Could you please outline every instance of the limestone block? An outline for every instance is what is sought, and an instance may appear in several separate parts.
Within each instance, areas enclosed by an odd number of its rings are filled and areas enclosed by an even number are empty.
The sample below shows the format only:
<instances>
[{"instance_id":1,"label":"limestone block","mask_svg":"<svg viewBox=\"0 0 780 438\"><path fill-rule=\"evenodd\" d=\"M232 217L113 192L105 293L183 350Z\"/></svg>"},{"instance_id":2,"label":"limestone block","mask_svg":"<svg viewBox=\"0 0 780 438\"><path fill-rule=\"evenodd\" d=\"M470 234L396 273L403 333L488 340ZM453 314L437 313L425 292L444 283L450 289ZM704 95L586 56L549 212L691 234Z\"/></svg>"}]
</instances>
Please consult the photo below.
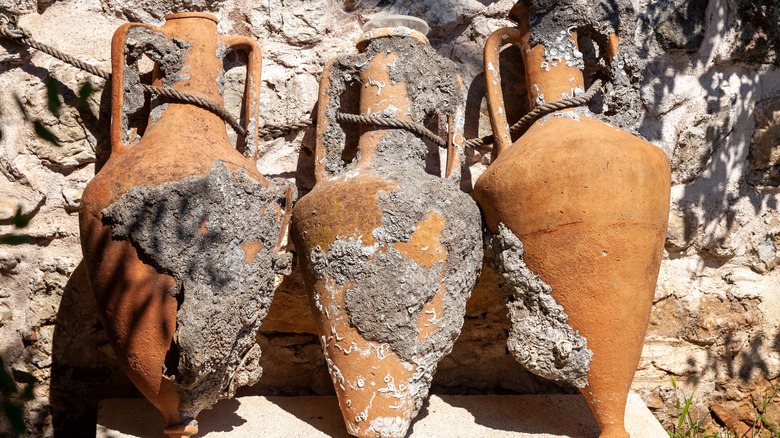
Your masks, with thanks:
<instances>
[{"instance_id":1,"label":"limestone block","mask_svg":"<svg viewBox=\"0 0 780 438\"><path fill-rule=\"evenodd\" d=\"M709 0L678 0L667 5L662 13L661 18L655 28L655 37L664 50L696 51L704 39L706 20L705 13Z\"/></svg>"},{"instance_id":2,"label":"limestone block","mask_svg":"<svg viewBox=\"0 0 780 438\"><path fill-rule=\"evenodd\" d=\"M7 221L14 217L20 209L22 214L28 215L41 207L46 199L45 195L27 186L19 184L13 184L12 182L0 180L0 221Z\"/></svg>"},{"instance_id":3,"label":"limestone block","mask_svg":"<svg viewBox=\"0 0 780 438\"><path fill-rule=\"evenodd\" d=\"M751 172L748 176L748 180L752 185L771 186L776 187L780 186L780 96L772 96L760 102L756 105L754 113L756 128L752 137L749 159Z\"/></svg>"},{"instance_id":4,"label":"limestone block","mask_svg":"<svg viewBox=\"0 0 780 438\"><path fill-rule=\"evenodd\" d=\"M735 43L730 47L732 60L749 61L764 63L776 63L778 59L778 50L780 50L780 29L777 24L780 19L780 11L775 0L734 0L729 2L729 16L732 26L728 27L733 29Z\"/></svg>"}]
</instances>

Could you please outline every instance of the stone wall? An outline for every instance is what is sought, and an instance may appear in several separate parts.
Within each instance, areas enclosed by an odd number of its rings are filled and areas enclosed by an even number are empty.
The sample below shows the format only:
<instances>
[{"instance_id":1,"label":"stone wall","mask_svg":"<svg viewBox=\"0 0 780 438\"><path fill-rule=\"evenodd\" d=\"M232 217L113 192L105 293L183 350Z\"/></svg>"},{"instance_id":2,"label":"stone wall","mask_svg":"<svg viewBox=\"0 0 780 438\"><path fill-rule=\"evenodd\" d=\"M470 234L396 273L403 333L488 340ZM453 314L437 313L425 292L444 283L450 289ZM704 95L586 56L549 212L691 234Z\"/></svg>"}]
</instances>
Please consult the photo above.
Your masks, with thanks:
<instances>
[{"instance_id":1,"label":"stone wall","mask_svg":"<svg viewBox=\"0 0 780 438\"><path fill-rule=\"evenodd\" d=\"M619 33L637 73L628 86L630 98L621 103L608 93L590 105L605 118L651 140L669 156L673 169L672 208L665 255L643 356L633 387L668 428L679 416L674 402L693 394L693 415L711 428L745 433L754 424L758 410L780 381L780 235L780 71L777 0L606 0L590 5L596 10L620 9L623 20ZM0 235L29 235L25 244L0 246L0 353L19 382L37 378L36 399L28 405L27 418L33 435L83 436L93 432L98 399L138 395L119 369L96 314L94 300L86 287L79 242L77 212L83 188L108 154L109 99L104 81L38 52L0 40ZM458 64L468 88L467 137L489 134L481 61L485 39L493 30L511 23L505 19L513 0L311 0L0 0L0 11L15 18L37 39L108 70L112 32L127 20L161 24L166 12L201 9L218 15L223 33L253 36L264 49L262 116L266 124L282 124L308 117L316 103L319 74L330 56L352 52L362 23L379 12L408 13L429 21L433 48ZM488 264L469 305L465 328L451 355L442 360L432 390L441 393L572 392L572 388L558 386L524 373L505 348L508 319ZM332 394L299 272L284 279L260 336L265 373L257 386L241 390L243 394ZM313 185L313 127L262 143L258 166L265 175L296 180L300 195ZM515 120L526 111L518 51L510 49L502 56L506 91L517 95L507 112ZM226 105L235 115L239 111L244 70L237 56L228 60ZM487 150L468 150L469 173L473 182L491 160ZM10 224L18 206L34 216L29 227L17 232ZM780 403L770 403L764 411L769 422L780 425ZM54 90L61 105L53 113L46 90ZM41 127L53 134L59 146L40 138ZM79 98L87 82L97 92Z\"/></svg>"}]
</instances>

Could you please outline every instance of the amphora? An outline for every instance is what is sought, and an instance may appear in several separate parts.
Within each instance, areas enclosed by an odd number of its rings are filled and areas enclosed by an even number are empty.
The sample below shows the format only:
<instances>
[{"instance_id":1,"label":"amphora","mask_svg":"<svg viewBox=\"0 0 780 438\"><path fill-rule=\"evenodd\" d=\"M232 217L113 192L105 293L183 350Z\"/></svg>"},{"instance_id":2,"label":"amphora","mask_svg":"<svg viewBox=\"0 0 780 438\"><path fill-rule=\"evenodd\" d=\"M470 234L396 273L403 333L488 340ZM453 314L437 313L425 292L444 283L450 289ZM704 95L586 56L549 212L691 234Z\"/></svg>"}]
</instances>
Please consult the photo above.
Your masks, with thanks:
<instances>
[{"instance_id":1,"label":"amphora","mask_svg":"<svg viewBox=\"0 0 780 438\"><path fill-rule=\"evenodd\" d=\"M440 357L450 352L462 326L466 302L478 276L482 257L482 240L479 210L473 200L459 189L464 103L464 88L453 63L438 56L423 36L428 26L420 20L399 16L369 21L358 44L359 54L336 57L329 62L321 80L317 122L316 159L317 180L313 190L298 201L294 209L291 234L319 322L321 342L349 434L362 437L403 437L424 401ZM449 138L446 165L441 167L437 148L406 129L391 129L364 124L359 128L337 122L340 111L422 124ZM445 176L441 178L439 168L445 167Z\"/></svg>"},{"instance_id":2,"label":"amphora","mask_svg":"<svg viewBox=\"0 0 780 438\"><path fill-rule=\"evenodd\" d=\"M477 181L473 195L483 212L491 238L491 256L508 298L513 325L509 345L518 360L535 373L551 379L566 380L579 386L598 422L602 437L625 437L624 414L627 396L641 353L663 251L670 197L670 162L659 148L625 131L603 123L584 108L559 110L537 121L512 145L500 87L499 52L504 43L517 45L522 53L531 108L584 93L581 54L577 51L576 34L560 28L552 48L531 44L533 29L529 30L527 12L517 5L511 15L518 18L519 28L502 28L489 37L484 54L490 117L496 140L497 158ZM617 39L613 36L607 52L613 56L617 53Z\"/></svg>"},{"instance_id":3,"label":"amphora","mask_svg":"<svg viewBox=\"0 0 780 438\"><path fill-rule=\"evenodd\" d=\"M258 45L248 37L218 36L216 17L202 13L169 14L163 27L132 23L119 27L112 42L112 113L110 157L85 190L80 211L80 226L84 261L104 325L122 368L141 392L160 410L168 424L165 432L172 437L189 436L197 432L196 415L220 398L232 396L237 386L252 384L260 378L259 348L254 339L271 301L277 274L287 258L280 250L287 195L284 189L268 182L257 170L254 162L229 143L225 123L214 113L192 105L161 98L154 98L147 127L141 138L126 134L127 115L144 105L136 62L144 53L154 60L153 85L166 86L222 105L223 69L220 58L231 49L246 51L248 58L244 117L249 134L239 147L254 159L258 124L261 54Z\"/></svg>"}]
</instances>

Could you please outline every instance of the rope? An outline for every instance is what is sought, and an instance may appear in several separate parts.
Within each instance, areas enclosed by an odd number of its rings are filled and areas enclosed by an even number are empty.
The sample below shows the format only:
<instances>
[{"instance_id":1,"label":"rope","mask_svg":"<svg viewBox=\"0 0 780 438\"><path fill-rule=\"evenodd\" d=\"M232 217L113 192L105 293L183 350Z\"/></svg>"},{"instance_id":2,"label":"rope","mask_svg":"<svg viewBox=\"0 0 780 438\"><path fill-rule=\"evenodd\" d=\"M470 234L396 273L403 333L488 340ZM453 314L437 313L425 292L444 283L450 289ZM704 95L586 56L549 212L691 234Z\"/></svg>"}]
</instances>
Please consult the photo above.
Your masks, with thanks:
<instances>
[{"instance_id":1,"label":"rope","mask_svg":"<svg viewBox=\"0 0 780 438\"><path fill-rule=\"evenodd\" d=\"M217 103L210 100L193 95L177 91L171 88L154 86L145 84L139 84L143 90L151 93L187 103L189 103L202 108L208 110L217 115L230 125L236 133L243 137L247 136L247 131L224 107Z\"/></svg>"},{"instance_id":2,"label":"rope","mask_svg":"<svg viewBox=\"0 0 780 438\"><path fill-rule=\"evenodd\" d=\"M75 67L106 80L110 80L111 73L77 59L52 47L34 40L27 31L12 24L10 19L4 15L0 14L0 35L6 38L36 49ZM194 95L177 91L171 88L140 84L141 88L148 92L198 106L214 113L224 120L240 135L245 137L248 132L241 125L224 107L217 103Z\"/></svg>"},{"instance_id":3,"label":"rope","mask_svg":"<svg viewBox=\"0 0 780 438\"><path fill-rule=\"evenodd\" d=\"M524 116L510 128L510 132L514 133L519 132L523 132L529 128L534 122L545 115L559 110L582 105L590 101L601 88L602 84L602 79L596 79L586 92L580 96L544 104L537 107Z\"/></svg>"},{"instance_id":4,"label":"rope","mask_svg":"<svg viewBox=\"0 0 780 438\"><path fill-rule=\"evenodd\" d=\"M559 110L583 105L592 99L595 94L601 89L602 79L597 79L582 96L575 97L544 104L537 107L524 116L510 128L510 132L515 133L525 131L538 119L548 114ZM413 132L433 141L440 147L446 147L446 141L422 125L417 123L382 117L339 113L336 120L353 123L368 124L382 127L399 128ZM469 139L463 145L475 149L494 142L494 135L489 135L484 137Z\"/></svg>"},{"instance_id":5,"label":"rope","mask_svg":"<svg viewBox=\"0 0 780 438\"><path fill-rule=\"evenodd\" d=\"M337 120L352 123L376 125L380 127L399 128L418 134L434 142L440 147L446 147L446 141L420 124L403 120L367 115L361 115L342 113L337 114Z\"/></svg>"},{"instance_id":6,"label":"rope","mask_svg":"<svg viewBox=\"0 0 780 438\"><path fill-rule=\"evenodd\" d=\"M281 137L287 135L292 132L307 128L311 126L313 122L311 118L307 117L298 121L289 123L284 125L280 125L274 124L265 126L259 130L259 136L265 140L268 140Z\"/></svg>"},{"instance_id":7,"label":"rope","mask_svg":"<svg viewBox=\"0 0 780 438\"><path fill-rule=\"evenodd\" d=\"M85 63L50 46L35 41L27 31L16 26L7 16L0 14L0 36L34 48L73 66L109 81L111 74L95 66ZM243 137L247 135L246 129L221 105L213 101L190 94L177 91L171 88L140 84L143 91L194 105L208 110L217 115L229 124L233 130ZM582 105L590 101L601 88L603 80L597 79L583 95L538 106L523 117L510 128L511 133L524 132L538 119L552 112ZM336 116L338 121L383 127L404 129L422 136L432 141L440 147L445 147L447 142L436 134L420 124L412 122L376 116L340 113ZM311 117L283 125L267 125L259 130L260 137L267 140L280 137L312 125ZM494 135L489 135L484 137L469 139L463 145L475 149L494 142Z\"/></svg>"}]
</instances>

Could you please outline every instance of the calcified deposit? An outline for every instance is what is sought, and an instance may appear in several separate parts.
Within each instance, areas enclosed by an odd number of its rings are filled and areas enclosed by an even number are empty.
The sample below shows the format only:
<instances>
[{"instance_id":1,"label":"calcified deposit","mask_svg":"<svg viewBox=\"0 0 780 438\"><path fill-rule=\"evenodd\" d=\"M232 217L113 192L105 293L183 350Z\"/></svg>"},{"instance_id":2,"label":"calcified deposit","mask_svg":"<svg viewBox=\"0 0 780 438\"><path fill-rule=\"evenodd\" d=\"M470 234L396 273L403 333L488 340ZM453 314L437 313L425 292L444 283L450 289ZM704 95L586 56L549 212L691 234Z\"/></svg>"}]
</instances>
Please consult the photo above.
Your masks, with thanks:
<instances>
[{"instance_id":1,"label":"calcified deposit","mask_svg":"<svg viewBox=\"0 0 780 438\"><path fill-rule=\"evenodd\" d=\"M498 234L488 237L486 245L491 250L493 266L496 272L499 285L506 296L507 306L512 324L507 346L523 367L537 375L551 380L568 382L578 387L587 386L587 374L592 354L587 348L587 340L571 328L567 323L568 318L564 310L551 296L552 288L528 268L523 259L523 243L501 223Z\"/></svg>"},{"instance_id":2,"label":"calcified deposit","mask_svg":"<svg viewBox=\"0 0 780 438\"><path fill-rule=\"evenodd\" d=\"M131 241L151 265L175 278L176 284L170 291L179 304L176 315L176 331L164 372L179 394L182 414L192 418L219 398L232 397L238 387L256 383L263 373L258 361L262 351L255 341L258 330L269 308L277 274L289 269L289 254L273 255L280 232L278 211L266 206L284 199L283 191L275 188L267 189L241 171L234 174L218 161L208 175L150 187L140 187L131 190L103 212L104 221L111 224L114 239Z\"/></svg>"},{"instance_id":3,"label":"calcified deposit","mask_svg":"<svg viewBox=\"0 0 780 438\"><path fill-rule=\"evenodd\" d=\"M294 211L293 234L296 248L304 254L303 267L320 320L320 337L348 430L356 436L403 437L426 398L440 358L449 353L462 327L467 302L479 272L482 256L479 212L472 198L458 189L459 170L450 168L451 178L439 177L439 151L408 131L351 126L346 130L335 122L338 112L356 112L347 95L348 90L358 90L360 113L377 114L428 124L433 120L454 120L453 129L462 137L464 91L453 63L437 56L421 34L414 37L408 29L382 29L365 32L360 54L339 57L329 64L322 83L317 135L319 164L322 174L313 190L299 201ZM349 154L349 139L358 134L357 151ZM463 155L459 144L449 152ZM451 161L457 169L460 160L453 156Z\"/></svg>"},{"instance_id":4,"label":"calcified deposit","mask_svg":"<svg viewBox=\"0 0 780 438\"><path fill-rule=\"evenodd\" d=\"M780 235L778 158L780 81L777 51L777 11L772 0L636 0L631 11L626 1L590 2L594 17L615 16L627 81L626 93L613 91L622 82L613 74L604 96L597 96L588 107L601 118L636 132L661 147L670 158L673 172L672 205L666 249L643 355L632 387L666 425L676 424L675 401L696 391L691 414L710 425L744 433L755 420L755 409L780 375L780 356L778 352ZM26 234L32 240L24 245L0 246L0 352L19 382L36 377L36 399L27 405L27 420L36 437L59 431L66 436L86 436L93 431L97 399L137 395L118 367L88 292L79 247L77 212L84 186L95 174L95 163L107 157L108 99L104 82L42 54L0 40L0 234ZM216 13L222 33L253 36L264 48L262 108L263 123L283 123L308 116L315 106L319 78L327 60L337 54L352 53L364 21L378 12L411 13L431 24L431 44L435 51L458 64L467 90L465 137L491 134L484 101L482 53L488 34L512 23L505 18L514 1L438 0L424 1L226 0L187 2L187 7ZM440 360L431 391L448 393L501 392L537 393L569 391L523 371L505 346L510 325L492 267L488 262L468 304L462 333L449 355ZM75 0L65 1L0 0L0 9L10 13L39 40L109 70L110 37L119 25L130 20L161 24L163 15L182 9L185 3L153 0ZM263 376L250 391L263 394L333 394L333 389L298 269L282 283L259 335ZM277 140L261 142L259 168L265 174L295 180L302 195L313 187L313 127ZM525 99L519 54L510 48L502 59L504 88L510 123L522 116ZM239 117L245 72L239 66L225 72L226 107ZM465 176L475 181L490 161L490 151L485 150L466 150ZM50 76L58 87L62 105L56 113L49 112L45 82ZM19 205L34 216L28 228L15 231L9 222ZM588 76L598 69L594 48L583 40L580 47ZM35 135L35 121L39 121L60 140L57 147ZM780 424L780 406L770 402L765 418ZM79 89L88 81L97 91L85 100L78 100ZM227 66L240 64L229 54ZM669 377L675 376L678 389L673 389ZM578 30L585 36L603 33Z\"/></svg>"}]
</instances>

